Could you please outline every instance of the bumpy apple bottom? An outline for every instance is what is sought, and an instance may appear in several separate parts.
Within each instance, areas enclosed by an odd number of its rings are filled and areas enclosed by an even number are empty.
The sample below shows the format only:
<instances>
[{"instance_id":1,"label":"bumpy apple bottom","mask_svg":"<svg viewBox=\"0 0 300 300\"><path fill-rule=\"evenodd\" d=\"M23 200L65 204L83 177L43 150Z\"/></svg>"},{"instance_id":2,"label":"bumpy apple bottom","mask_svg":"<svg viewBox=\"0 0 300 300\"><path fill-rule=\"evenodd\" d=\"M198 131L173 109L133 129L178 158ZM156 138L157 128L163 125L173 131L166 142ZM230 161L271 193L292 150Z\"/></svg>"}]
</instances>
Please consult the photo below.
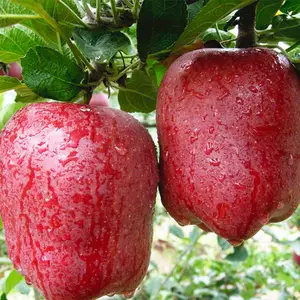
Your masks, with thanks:
<instances>
[{"instance_id":1,"label":"bumpy apple bottom","mask_svg":"<svg viewBox=\"0 0 300 300\"><path fill-rule=\"evenodd\" d=\"M254 235L264 225L270 222L279 222L289 217L296 210L300 197L300 82L294 69L286 58L273 51L265 49L238 49L232 50L206 49L192 52L184 55L171 65L164 79L160 89L157 108L157 124L161 153L160 166L161 178L160 189L163 203L170 214L182 225L195 224L206 230L210 230L227 239L235 246Z\"/></svg>"},{"instance_id":2,"label":"bumpy apple bottom","mask_svg":"<svg viewBox=\"0 0 300 300\"><path fill-rule=\"evenodd\" d=\"M26 107L12 118L2 132L0 138L0 205L6 236L9 255L16 269L23 273L27 281L41 290L47 299L58 300L79 300L90 299L108 294L119 293L129 295L136 289L146 273L149 261L152 236L152 221L158 177L156 155L154 145L147 131L133 118L124 112L102 107L93 108L74 104L40 103Z\"/></svg>"}]
</instances>

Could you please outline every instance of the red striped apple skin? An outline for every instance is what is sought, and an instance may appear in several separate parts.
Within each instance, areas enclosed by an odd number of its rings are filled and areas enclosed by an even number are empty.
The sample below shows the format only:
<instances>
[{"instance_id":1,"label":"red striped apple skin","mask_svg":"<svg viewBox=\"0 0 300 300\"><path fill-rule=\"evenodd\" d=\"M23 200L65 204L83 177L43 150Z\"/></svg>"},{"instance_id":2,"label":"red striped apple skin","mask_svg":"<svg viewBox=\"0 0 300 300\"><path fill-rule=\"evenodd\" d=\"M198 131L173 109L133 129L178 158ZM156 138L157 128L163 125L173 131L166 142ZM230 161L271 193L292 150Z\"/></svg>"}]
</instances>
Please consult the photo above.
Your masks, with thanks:
<instances>
[{"instance_id":1,"label":"red striped apple skin","mask_svg":"<svg viewBox=\"0 0 300 300\"><path fill-rule=\"evenodd\" d=\"M206 230L213 231L233 244L238 245L253 236L267 223L281 221L292 215L298 205L300 196L300 85L298 76L289 61L283 56L271 50L254 48L250 49L209 49L199 50L185 54L172 64L165 76L159 92L157 107L157 122L160 150L160 171L161 177L160 190L163 203L170 214L182 225L194 224Z\"/></svg>"},{"instance_id":2,"label":"red striped apple skin","mask_svg":"<svg viewBox=\"0 0 300 300\"><path fill-rule=\"evenodd\" d=\"M136 289L146 273L149 262L152 237L152 226L158 175L156 153L152 139L144 127L136 120L125 112L104 107L91 107L84 105L60 103L39 103L28 106L17 113L8 123L0 135L0 207L4 225L9 255L16 269L23 273L27 281L33 284L42 291L46 299L61 300L76 300L91 299L108 294L130 294Z\"/></svg>"}]
</instances>

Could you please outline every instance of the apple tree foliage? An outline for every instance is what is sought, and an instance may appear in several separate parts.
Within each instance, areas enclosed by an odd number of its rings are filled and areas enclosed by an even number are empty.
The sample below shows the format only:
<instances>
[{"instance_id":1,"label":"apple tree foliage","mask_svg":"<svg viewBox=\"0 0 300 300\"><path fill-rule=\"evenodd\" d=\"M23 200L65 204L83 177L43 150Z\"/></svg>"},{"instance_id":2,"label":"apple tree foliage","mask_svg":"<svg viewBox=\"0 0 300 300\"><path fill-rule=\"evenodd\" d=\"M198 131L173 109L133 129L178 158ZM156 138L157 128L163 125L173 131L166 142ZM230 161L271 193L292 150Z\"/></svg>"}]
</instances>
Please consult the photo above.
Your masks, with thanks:
<instances>
[{"instance_id":1,"label":"apple tree foliage","mask_svg":"<svg viewBox=\"0 0 300 300\"><path fill-rule=\"evenodd\" d=\"M157 92L164 74L170 64L175 58L188 51L205 47L234 47L237 38L235 13L240 9L258 1L252 0L81 0L0 0L0 66L6 73L6 68L13 62L19 62L22 67L22 80L8 76L0 76L0 130L17 110L26 105L38 101L60 101L82 103L88 103L95 89L118 92L118 100L121 109L128 112L149 113L155 111ZM196 246L197 241L206 235L199 230L191 231L188 237L176 224L169 227L170 234L181 241L180 247L179 261L167 276L151 276L156 267L154 264L141 290L146 300L161 293L170 299L190 299L188 295L197 295L206 299L223 299L237 292L242 283L235 269L236 264L247 259L240 268L246 272L246 285L244 298L250 299L257 288L254 283L258 281L261 288L268 283L265 278L259 278L259 269L247 274L248 270L257 254L251 244L248 250L243 246L234 249L223 240L219 239L219 246L224 250L222 258L226 258L226 268L232 271L230 276L221 275L220 263L202 257L202 253L194 254L199 250ZM300 0L259 0L256 7L256 24L257 46L272 48L286 55L298 70L300 70ZM2 300L23 278L13 270L4 282ZM287 279L287 272L295 283L299 278L292 271L283 269L281 277L270 284L278 287L278 282L284 282L281 295L288 293L285 288L293 284ZM291 245L299 251L299 238L280 240L269 230L267 234L280 244ZM15 91L15 98L13 102L5 103L3 93L11 90ZM194 266L210 269L210 275L195 274ZM0 263L4 265L10 263L5 256L5 245L2 245ZM277 257L268 256L258 262L262 267L270 260L276 261ZM178 284L190 277L198 278L188 286ZM299 228L299 216L297 224L292 226ZM216 287L223 291L218 295Z\"/></svg>"}]
</instances>

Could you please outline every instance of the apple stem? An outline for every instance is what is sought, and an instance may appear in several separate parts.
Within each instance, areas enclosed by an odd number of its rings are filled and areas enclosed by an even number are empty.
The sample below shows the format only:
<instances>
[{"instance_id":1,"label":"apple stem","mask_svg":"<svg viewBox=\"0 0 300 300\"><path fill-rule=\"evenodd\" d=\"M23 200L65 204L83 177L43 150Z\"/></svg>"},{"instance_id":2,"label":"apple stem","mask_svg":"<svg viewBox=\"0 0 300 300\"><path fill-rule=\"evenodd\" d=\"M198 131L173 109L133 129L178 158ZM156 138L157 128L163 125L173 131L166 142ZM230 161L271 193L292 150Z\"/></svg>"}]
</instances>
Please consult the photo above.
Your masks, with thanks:
<instances>
[{"instance_id":1,"label":"apple stem","mask_svg":"<svg viewBox=\"0 0 300 300\"><path fill-rule=\"evenodd\" d=\"M256 9L257 2L255 2L241 9L237 12L236 17L239 17L238 24L238 36L236 44L237 49L238 48L246 48L255 47L257 42L255 29L255 25Z\"/></svg>"}]
</instances>

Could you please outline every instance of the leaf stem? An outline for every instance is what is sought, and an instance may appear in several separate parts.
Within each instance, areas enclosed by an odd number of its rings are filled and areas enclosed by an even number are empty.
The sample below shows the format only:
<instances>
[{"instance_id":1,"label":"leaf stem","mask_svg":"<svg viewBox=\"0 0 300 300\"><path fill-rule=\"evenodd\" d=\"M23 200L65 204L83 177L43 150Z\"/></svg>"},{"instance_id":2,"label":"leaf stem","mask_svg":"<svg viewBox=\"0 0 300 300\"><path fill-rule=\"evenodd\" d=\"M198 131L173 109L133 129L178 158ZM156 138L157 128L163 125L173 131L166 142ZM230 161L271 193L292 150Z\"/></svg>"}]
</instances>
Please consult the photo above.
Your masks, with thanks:
<instances>
[{"instance_id":1,"label":"leaf stem","mask_svg":"<svg viewBox=\"0 0 300 300\"><path fill-rule=\"evenodd\" d=\"M82 4L86 13L89 17L89 19L90 17L93 21L95 17L93 13L90 9L86 0L82 0Z\"/></svg>"},{"instance_id":2,"label":"leaf stem","mask_svg":"<svg viewBox=\"0 0 300 300\"><path fill-rule=\"evenodd\" d=\"M57 37L58 49L60 53L63 53L62 45L61 40L61 38L58 32L56 32Z\"/></svg>"},{"instance_id":3,"label":"leaf stem","mask_svg":"<svg viewBox=\"0 0 300 300\"><path fill-rule=\"evenodd\" d=\"M116 6L116 4L115 0L110 0L111 8L114 21L115 25L118 25L118 14Z\"/></svg>"},{"instance_id":4,"label":"leaf stem","mask_svg":"<svg viewBox=\"0 0 300 300\"><path fill-rule=\"evenodd\" d=\"M222 40L223 42L223 38L220 33L219 28L217 22L215 25L216 32L221 42Z\"/></svg>"},{"instance_id":5,"label":"leaf stem","mask_svg":"<svg viewBox=\"0 0 300 300\"><path fill-rule=\"evenodd\" d=\"M83 22L79 16L62 0L58 0L58 2L62 4L70 13L77 21L85 27L88 28L87 24Z\"/></svg>"},{"instance_id":6,"label":"leaf stem","mask_svg":"<svg viewBox=\"0 0 300 300\"><path fill-rule=\"evenodd\" d=\"M96 3L96 19L99 24L101 21L101 4L102 0L97 0Z\"/></svg>"},{"instance_id":7,"label":"leaf stem","mask_svg":"<svg viewBox=\"0 0 300 300\"><path fill-rule=\"evenodd\" d=\"M300 45L300 40L298 41L285 50L287 52L289 52L293 50Z\"/></svg>"},{"instance_id":8,"label":"leaf stem","mask_svg":"<svg viewBox=\"0 0 300 300\"><path fill-rule=\"evenodd\" d=\"M43 18L39 15L32 15L22 14L24 15L20 14L7 14L3 15L0 15L0 20L5 18L6 19L17 19L28 20L41 19Z\"/></svg>"},{"instance_id":9,"label":"leaf stem","mask_svg":"<svg viewBox=\"0 0 300 300\"><path fill-rule=\"evenodd\" d=\"M134 18L137 19L138 17L138 11L140 7L140 0L134 0L134 4L132 13L133 13Z\"/></svg>"},{"instance_id":10,"label":"leaf stem","mask_svg":"<svg viewBox=\"0 0 300 300\"><path fill-rule=\"evenodd\" d=\"M78 63L82 66L82 62L87 66L89 70L94 71L94 69L85 56L81 54L81 53L78 49L73 43L64 33L60 28L55 20L42 8L41 7L38 11L39 15L51 26L55 29L58 33L67 43L69 47L72 51Z\"/></svg>"},{"instance_id":11,"label":"leaf stem","mask_svg":"<svg viewBox=\"0 0 300 300\"><path fill-rule=\"evenodd\" d=\"M130 70L135 68L140 64L140 60L139 60L135 61L135 62L128 66L116 76L114 77L110 77L110 80L116 81L120 79L123 76Z\"/></svg>"}]
</instances>

